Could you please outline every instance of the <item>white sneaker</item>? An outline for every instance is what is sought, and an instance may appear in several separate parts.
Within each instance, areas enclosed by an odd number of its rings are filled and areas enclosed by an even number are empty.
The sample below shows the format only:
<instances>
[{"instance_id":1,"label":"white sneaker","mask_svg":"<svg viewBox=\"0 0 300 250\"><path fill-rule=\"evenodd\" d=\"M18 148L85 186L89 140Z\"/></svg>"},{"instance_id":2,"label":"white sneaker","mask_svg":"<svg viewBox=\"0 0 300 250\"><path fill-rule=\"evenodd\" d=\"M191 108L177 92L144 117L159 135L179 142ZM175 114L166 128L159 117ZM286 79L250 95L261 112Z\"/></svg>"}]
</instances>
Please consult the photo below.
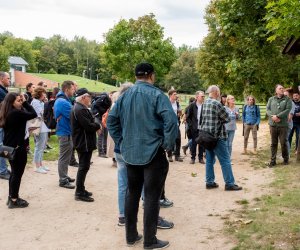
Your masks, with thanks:
<instances>
[{"instance_id":1,"label":"white sneaker","mask_svg":"<svg viewBox=\"0 0 300 250\"><path fill-rule=\"evenodd\" d=\"M50 171L50 169L49 168L45 166L41 166L42 169L46 171Z\"/></svg>"},{"instance_id":2,"label":"white sneaker","mask_svg":"<svg viewBox=\"0 0 300 250\"><path fill-rule=\"evenodd\" d=\"M43 167L39 167L35 169L35 172L43 174L47 174L47 171L42 168Z\"/></svg>"}]
</instances>

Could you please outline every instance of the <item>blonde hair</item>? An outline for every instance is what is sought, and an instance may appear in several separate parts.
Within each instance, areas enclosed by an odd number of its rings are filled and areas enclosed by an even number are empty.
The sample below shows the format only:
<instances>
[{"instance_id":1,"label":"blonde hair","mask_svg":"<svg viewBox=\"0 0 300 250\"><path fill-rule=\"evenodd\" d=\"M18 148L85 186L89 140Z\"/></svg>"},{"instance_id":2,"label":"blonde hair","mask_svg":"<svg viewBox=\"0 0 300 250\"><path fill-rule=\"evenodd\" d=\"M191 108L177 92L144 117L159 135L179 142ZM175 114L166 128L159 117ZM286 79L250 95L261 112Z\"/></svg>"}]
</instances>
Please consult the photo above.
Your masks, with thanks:
<instances>
[{"instance_id":1,"label":"blonde hair","mask_svg":"<svg viewBox=\"0 0 300 250\"><path fill-rule=\"evenodd\" d=\"M228 95L226 99L226 104L224 105L229 106L228 100L234 98L234 96L232 95Z\"/></svg>"}]
</instances>

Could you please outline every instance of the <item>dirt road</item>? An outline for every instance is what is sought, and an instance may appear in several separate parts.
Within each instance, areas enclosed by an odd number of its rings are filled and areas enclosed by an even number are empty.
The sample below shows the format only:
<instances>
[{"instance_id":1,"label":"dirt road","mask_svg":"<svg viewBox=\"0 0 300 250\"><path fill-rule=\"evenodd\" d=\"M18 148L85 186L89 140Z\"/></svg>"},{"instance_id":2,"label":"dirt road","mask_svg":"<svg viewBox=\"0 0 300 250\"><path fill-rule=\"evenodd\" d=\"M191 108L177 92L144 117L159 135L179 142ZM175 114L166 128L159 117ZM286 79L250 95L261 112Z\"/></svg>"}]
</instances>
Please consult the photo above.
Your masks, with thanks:
<instances>
[{"instance_id":1,"label":"dirt road","mask_svg":"<svg viewBox=\"0 0 300 250\"><path fill-rule=\"evenodd\" d=\"M117 206L117 169L111 166L111 160L100 158L95 154L93 158L93 164L87 177L86 188L94 193L95 203L89 203L74 201L74 191L58 187L57 162L47 162L51 170L47 175L38 174L34 172L32 166L28 166L22 180L20 196L30 202L29 208L9 210L5 204L7 199L8 189L7 181L0 180L0 250L31 249L55 249L59 250L88 249L126 249L124 227L117 226L118 211ZM245 190L238 192L224 192L224 183L218 163L215 168L216 174L216 181L220 184L220 188L213 190L206 190L204 181L205 173L205 166L198 163L194 165L189 164L190 157L186 156L183 163L170 163L170 169L166 185L166 195L169 199L174 201L174 207L161 209L161 215L175 223L175 227L170 230L158 230L158 239L169 240L171 245L169 249L187 250L202 249L230 249L234 246L234 242L223 235L222 231L224 222L220 217L231 214L231 210L240 208L235 201L245 199L250 201L254 198L260 196L268 190L264 187L271 181L271 170L255 170L250 166L249 157L241 155L243 147L243 141L241 125L239 125L234 141L233 154L233 170L237 184L242 185ZM262 124L259 133L259 144L265 143L265 135L268 131L266 124ZM140 203L139 224L139 230L142 234L142 218L143 210ZM70 177L76 177L76 169L69 167ZM132 249L142 249L142 243L140 243ZM191 172L198 174L195 178L191 176Z\"/></svg>"}]
</instances>

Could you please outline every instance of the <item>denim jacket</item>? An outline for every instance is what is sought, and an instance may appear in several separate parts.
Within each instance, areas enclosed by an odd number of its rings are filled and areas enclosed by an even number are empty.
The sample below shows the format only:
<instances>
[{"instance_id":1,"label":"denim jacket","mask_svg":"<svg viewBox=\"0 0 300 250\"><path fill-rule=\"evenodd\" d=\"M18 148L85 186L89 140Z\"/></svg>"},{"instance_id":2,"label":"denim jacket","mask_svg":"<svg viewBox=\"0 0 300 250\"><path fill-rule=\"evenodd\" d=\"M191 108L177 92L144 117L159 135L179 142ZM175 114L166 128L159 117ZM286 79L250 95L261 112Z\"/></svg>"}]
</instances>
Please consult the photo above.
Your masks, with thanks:
<instances>
[{"instance_id":1,"label":"denim jacket","mask_svg":"<svg viewBox=\"0 0 300 250\"><path fill-rule=\"evenodd\" d=\"M159 147L169 150L173 148L178 131L177 119L170 102L166 95L162 91L150 84L142 81L137 81L135 85L129 89L122 95L121 95L108 115L107 126L110 134L116 144L120 146L122 156L125 162L132 165L145 165L149 163L156 154Z\"/></svg>"}]
</instances>

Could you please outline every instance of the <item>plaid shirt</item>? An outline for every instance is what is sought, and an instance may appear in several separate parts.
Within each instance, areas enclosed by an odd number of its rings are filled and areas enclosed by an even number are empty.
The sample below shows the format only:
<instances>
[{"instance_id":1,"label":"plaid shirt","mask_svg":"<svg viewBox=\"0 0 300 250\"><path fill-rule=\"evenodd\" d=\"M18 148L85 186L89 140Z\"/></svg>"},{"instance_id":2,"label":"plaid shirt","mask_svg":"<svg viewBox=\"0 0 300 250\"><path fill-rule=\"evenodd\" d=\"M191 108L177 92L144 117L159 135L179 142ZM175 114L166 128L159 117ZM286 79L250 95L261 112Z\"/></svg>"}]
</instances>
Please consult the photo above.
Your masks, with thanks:
<instances>
[{"instance_id":1,"label":"plaid shirt","mask_svg":"<svg viewBox=\"0 0 300 250\"><path fill-rule=\"evenodd\" d=\"M226 111L225 107L218 101L214 99L210 98L209 98L204 102L203 106L202 115L201 130L209 132L215 136L216 138L225 139L227 138L227 135L226 130L224 124L229 122L230 120L228 113Z\"/></svg>"}]
</instances>

